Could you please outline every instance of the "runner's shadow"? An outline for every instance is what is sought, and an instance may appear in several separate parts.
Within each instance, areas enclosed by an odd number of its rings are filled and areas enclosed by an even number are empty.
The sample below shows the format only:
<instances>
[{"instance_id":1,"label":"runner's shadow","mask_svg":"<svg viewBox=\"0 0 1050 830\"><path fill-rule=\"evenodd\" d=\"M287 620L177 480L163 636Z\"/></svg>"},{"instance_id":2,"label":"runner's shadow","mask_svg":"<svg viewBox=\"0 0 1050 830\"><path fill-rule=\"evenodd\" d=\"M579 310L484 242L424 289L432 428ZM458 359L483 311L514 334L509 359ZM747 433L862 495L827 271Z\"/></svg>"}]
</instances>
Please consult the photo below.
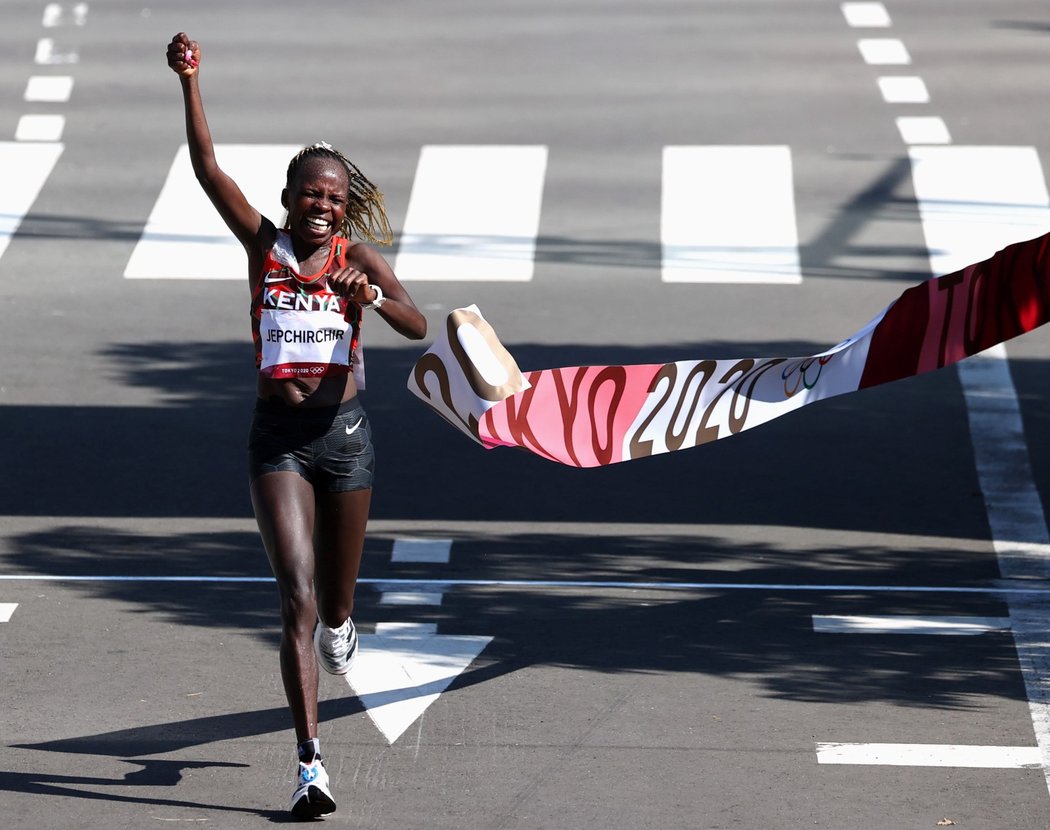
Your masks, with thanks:
<instances>
[{"instance_id":1,"label":"runner's shadow","mask_svg":"<svg viewBox=\"0 0 1050 830\"><path fill-rule=\"evenodd\" d=\"M83 787L101 788L134 786L141 787L176 786L182 779L183 770L223 767L230 768L245 768L250 765L229 762L160 760L154 759L137 760L123 759L141 767L119 779L83 776L70 776L47 773L0 772L0 790L27 795L39 795L51 797L77 798L94 801L105 801L155 806L243 813L279 821L283 815L282 811L253 809L222 804L210 804L178 799L126 795L118 793L79 789Z\"/></svg>"},{"instance_id":2,"label":"runner's shadow","mask_svg":"<svg viewBox=\"0 0 1050 830\"><path fill-rule=\"evenodd\" d=\"M164 754L213 743L281 732L292 727L287 707L274 708L170 722L38 743L14 744L13 748L107 757L135 757ZM318 709L319 718L322 722L361 713L365 709L356 697L348 696L319 702ZM150 775L159 774L151 770Z\"/></svg>"}]
</instances>

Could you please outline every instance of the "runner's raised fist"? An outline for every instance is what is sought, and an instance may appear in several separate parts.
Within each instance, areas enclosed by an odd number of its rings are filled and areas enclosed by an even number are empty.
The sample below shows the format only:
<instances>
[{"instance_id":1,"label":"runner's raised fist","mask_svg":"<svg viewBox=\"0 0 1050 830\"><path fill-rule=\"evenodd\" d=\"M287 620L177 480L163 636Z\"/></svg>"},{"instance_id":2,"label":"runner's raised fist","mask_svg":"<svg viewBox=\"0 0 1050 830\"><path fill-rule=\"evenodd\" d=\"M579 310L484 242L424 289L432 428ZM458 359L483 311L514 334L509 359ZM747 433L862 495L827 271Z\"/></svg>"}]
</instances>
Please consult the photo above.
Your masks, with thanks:
<instances>
[{"instance_id":1,"label":"runner's raised fist","mask_svg":"<svg viewBox=\"0 0 1050 830\"><path fill-rule=\"evenodd\" d=\"M190 77L197 73L200 60L200 48L196 41L191 41L186 34L181 32L174 36L167 48L167 58L168 64L180 77Z\"/></svg>"}]
</instances>

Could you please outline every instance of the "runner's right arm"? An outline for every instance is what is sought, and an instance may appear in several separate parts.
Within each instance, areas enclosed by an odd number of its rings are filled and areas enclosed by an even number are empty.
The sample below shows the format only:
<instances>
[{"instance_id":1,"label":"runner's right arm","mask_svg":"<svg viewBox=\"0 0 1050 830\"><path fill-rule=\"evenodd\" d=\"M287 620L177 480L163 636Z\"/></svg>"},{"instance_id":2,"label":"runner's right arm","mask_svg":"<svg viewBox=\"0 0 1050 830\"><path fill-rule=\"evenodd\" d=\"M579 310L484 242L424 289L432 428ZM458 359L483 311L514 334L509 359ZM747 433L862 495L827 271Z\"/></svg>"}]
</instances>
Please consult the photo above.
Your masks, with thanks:
<instances>
[{"instance_id":1,"label":"runner's right arm","mask_svg":"<svg viewBox=\"0 0 1050 830\"><path fill-rule=\"evenodd\" d=\"M247 200L237 184L217 165L212 139L205 115L198 83L200 47L183 32L174 36L167 49L168 65L179 75L182 86L185 110L187 139L192 167L201 186L230 230L250 253L267 246L261 236L273 234L272 226Z\"/></svg>"}]
</instances>

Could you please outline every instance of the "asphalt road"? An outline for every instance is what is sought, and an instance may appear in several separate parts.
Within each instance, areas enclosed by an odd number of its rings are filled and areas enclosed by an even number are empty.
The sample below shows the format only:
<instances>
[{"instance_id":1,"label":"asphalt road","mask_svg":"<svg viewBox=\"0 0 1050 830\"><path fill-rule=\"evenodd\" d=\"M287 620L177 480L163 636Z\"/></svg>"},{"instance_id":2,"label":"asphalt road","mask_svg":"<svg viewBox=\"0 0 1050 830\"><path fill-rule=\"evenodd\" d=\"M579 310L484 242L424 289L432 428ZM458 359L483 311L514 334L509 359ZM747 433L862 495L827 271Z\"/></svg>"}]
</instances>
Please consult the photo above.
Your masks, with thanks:
<instances>
[{"instance_id":1,"label":"asphalt road","mask_svg":"<svg viewBox=\"0 0 1050 830\"><path fill-rule=\"evenodd\" d=\"M170 822L241 828L282 820L291 786L293 741L278 674L276 596L251 518L242 458L253 384L246 290L240 281L125 280L123 273L184 136L178 83L162 59L170 35L183 29L203 45L202 86L215 139L230 144L303 144L323 138L346 150L385 191L394 230L402 227L422 145L541 144L550 149L533 280L521 283L416 282L408 286L435 331L450 308L477 302L523 368L814 353L851 333L930 269L906 148L893 120L902 113L941 116L956 145L1033 147L1050 164L1046 5L1035 1L887 3L893 32L904 41L932 99L912 109L884 102L866 63L836 1L628 2L269 3L91 4L84 23L43 27L44 2L6 2L0 47L0 141L31 111L64 115L63 153L0 261L0 424L7 439L0 479L0 603L18 604L0 630L0 810L6 825L50 828L147 827ZM949 818L962 828L1050 827L1045 769L819 764L820 742L1037 747L1025 680L1009 630L969 638L817 634L813 615L1010 616L1010 595L983 590L1002 584L958 376L953 369L827 402L724 442L603 470L571 470L510 450L481 451L419 405L403 382L422 348L374 325L368 330L369 392L381 463L355 621L367 635L389 622L436 624L439 636L485 635L493 641L392 745L343 682L323 677L322 740L340 807L331 824L375 828L927 828ZM676 145L788 145L791 149L803 283L789 286L668 284L660 281L661 148ZM1008 345L1036 493L1050 493L1047 332L1039 330ZM439 605L389 605L381 601L397 580L502 580L446 587ZM392 562L395 539L451 539L448 564ZM30 75L62 73L76 79L68 102L30 105L22 96ZM36 64L41 37L76 63ZM156 582L155 576L230 577L232 581Z\"/></svg>"}]
</instances>

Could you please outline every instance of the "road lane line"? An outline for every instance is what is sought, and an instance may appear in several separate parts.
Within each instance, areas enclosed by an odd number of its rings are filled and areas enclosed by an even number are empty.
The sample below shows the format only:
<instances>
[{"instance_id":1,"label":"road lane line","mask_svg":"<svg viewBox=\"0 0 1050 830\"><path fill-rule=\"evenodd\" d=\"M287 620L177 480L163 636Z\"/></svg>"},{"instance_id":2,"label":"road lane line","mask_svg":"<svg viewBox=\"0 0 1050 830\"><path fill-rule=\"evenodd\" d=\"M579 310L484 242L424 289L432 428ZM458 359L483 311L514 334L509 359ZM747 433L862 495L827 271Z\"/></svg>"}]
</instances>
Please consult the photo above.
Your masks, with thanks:
<instances>
[{"instance_id":1,"label":"road lane line","mask_svg":"<svg viewBox=\"0 0 1050 830\"><path fill-rule=\"evenodd\" d=\"M48 3L44 9L42 20L42 26L46 28L52 28L65 25L66 21L62 4L56 3ZM72 21L75 26L85 26L90 6L86 3L78 3L72 7Z\"/></svg>"},{"instance_id":2,"label":"road lane line","mask_svg":"<svg viewBox=\"0 0 1050 830\"><path fill-rule=\"evenodd\" d=\"M70 76L32 76L28 79L23 99L27 102L63 103L69 102L74 84L74 79Z\"/></svg>"},{"instance_id":3,"label":"road lane line","mask_svg":"<svg viewBox=\"0 0 1050 830\"><path fill-rule=\"evenodd\" d=\"M0 623L7 623L11 618L18 605L17 603L0 603Z\"/></svg>"},{"instance_id":4,"label":"road lane line","mask_svg":"<svg viewBox=\"0 0 1050 830\"><path fill-rule=\"evenodd\" d=\"M906 116L896 118L896 124L903 142L910 145L951 144L950 134L944 121L940 117L932 116Z\"/></svg>"},{"instance_id":5,"label":"road lane line","mask_svg":"<svg viewBox=\"0 0 1050 830\"><path fill-rule=\"evenodd\" d=\"M1037 152L1032 147L954 147L946 148L912 148L913 177L933 272L947 273L976 262L1013 241L1040 235L1050 223L1050 196ZM1050 573L1050 539L1039 493L1034 484L1019 403L1011 376L1005 347L1001 345L957 365L969 419L975 465L1001 574L1005 579L1045 583ZM1009 601L1011 625L1046 783L1050 789L1050 603L1033 595L1015 595Z\"/></svg>"},{"instance_id":6,"label":"road lane line","mask_svg":"<svg viewBox=\"0 0 1050 830\"><path fill-rule=\"evenodd\" d=\"M888 103L928 103L931 99L923 78L915 76L882 76L876 79L884 101Z\"/></svg>"},{"instance_id":7,"label":"road lane line","mask_svg":"<svg viewBox=\"0 0 1050 830\"><path fill-rule=\"evenodd\" d=\"M783 146L665 146L663 156L661 220L662 276L663 282L692 283L799 284L802 280L800 264L790 148Z\"/></svg>"},{"instance_id":8,"label":"road lane line","mask_svg":"<svg viewBox=\"0 0 1050 830\"><path fill-rule=\"evenodd\" d=\"M532 279L547 160L547 146L444 146L428 145L421 150L394 268L400 279L423 281L528 281Z\"/></svg>"},{"instance_id":9,"label":"road lane line","mask_svg":"<svg viewBox=\"0 0 1050 830\"><path fill-rule=\"evenodd\" d=\"M911 63L910 55L902 41L898 39L886 38L874 38L870 39L862 39L857 42L858 47L865 62L870 65L907 65Z\"/></svg>"},{"instance_id":10,"label":"road lane line","mask_svg":"<svg viewBox=\"0 0 1050 830\"><path fill-rule=\"evenodd\" d=\"M813 615L813 628L816 633L856 634L944 635L969 636L1010 629L1010 620L1006 618L955 616L922 616L878 615L866 616L844 615Z\"/></svg>"},{"instance_id":11,"label":"road lane line","mask_svg":"<svg viewBox=\"0 0 1050 830\"><path fill-rule=\"evenodd\" d=\"M884 4L880 2L845 2L840 5L846 20L851 27L860 28L884 28L891 26L891 18Z\"/></svg>"},{"instance_id":12,"label":"road lane line","mask_svg":"<svg viewBox=\"0 0 1050 830\"><path fill-rule=\"evenodd\" d=\"M61 140L65 124L65 117L57 114L28 114L20 117L16 129L14 139L20 141L56 142Z\"/></svg>"},{"instance_id":13,"label":"road lane line","mask_svg":"<svg viewBox=\"0 0 1050 830\"><path fill-rule=\"evenodd\" d=\"M873 743L817 743L817 761L821 764L877 765L1000 769L1021 769L1040 768L1040 751L1038 747Z\"/></svg>"},{"instance_id":14,"label":"road lane line","mask_svg":"<svg viewBox=\"0 0 1050 830\"><path fill-rule=\"evenodd\" d=\"M39 65L57 65L77 63L79 59L76 52L56 53L54 41L52 38L41 38L38 41L34 57L34 62Z\"/></svg>"}]
</instances>

